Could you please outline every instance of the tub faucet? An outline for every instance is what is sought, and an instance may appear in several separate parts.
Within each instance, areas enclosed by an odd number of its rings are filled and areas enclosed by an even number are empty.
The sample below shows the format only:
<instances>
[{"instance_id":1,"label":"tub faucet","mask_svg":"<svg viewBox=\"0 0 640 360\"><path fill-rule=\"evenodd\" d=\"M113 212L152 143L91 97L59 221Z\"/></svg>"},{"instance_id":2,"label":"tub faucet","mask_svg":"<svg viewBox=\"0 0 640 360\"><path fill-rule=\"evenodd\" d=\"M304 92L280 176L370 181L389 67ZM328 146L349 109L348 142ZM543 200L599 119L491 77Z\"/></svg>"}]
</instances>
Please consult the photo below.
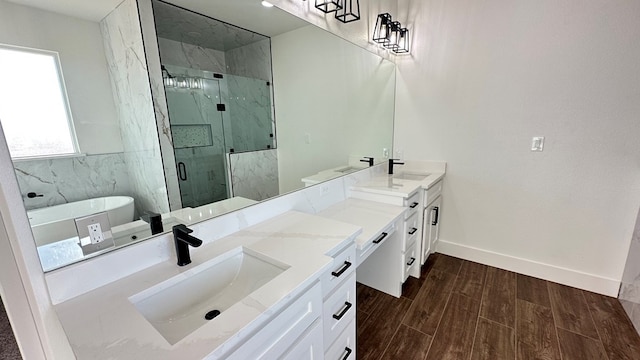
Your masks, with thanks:
<instances>
[{"instance_id":1,"label":"tub faucet","mask_svg":"<svg viewBox=\"0 0 640 360\"><path fill-rule=\"evenodd\" d=\"M190 235L188 235L194 231L188 228L184 224L180 224L173 226L173 232L177 258L177 262L178 266L184 266L190 264L191 260L189 250L189 245L194 247L198 247L202 244L202 240Z\"/></svg>"},{"instance_id":2,"label":"tub faucet","mask_svg":"<svg viewBox=\"0 0 640 360\"><path fill-rule=\"evenodd\" d=\"M395 161L400 159L389 159L388 175L389 174L394 174L393 169L394 165L404 165L404 162L397 162Z\"/></svg>"},{"instance_id":3,"label":"tub faucet","mask_svg":"<svg viewBox=\"0 0 640 360\"><path fill-rule=\"evenodd\" d=\"M365 157L359 161L361 162L365 162L369 164L369 167L372 167L374 164L374 158L372 157Z\"/></svg>"}]
</instances>

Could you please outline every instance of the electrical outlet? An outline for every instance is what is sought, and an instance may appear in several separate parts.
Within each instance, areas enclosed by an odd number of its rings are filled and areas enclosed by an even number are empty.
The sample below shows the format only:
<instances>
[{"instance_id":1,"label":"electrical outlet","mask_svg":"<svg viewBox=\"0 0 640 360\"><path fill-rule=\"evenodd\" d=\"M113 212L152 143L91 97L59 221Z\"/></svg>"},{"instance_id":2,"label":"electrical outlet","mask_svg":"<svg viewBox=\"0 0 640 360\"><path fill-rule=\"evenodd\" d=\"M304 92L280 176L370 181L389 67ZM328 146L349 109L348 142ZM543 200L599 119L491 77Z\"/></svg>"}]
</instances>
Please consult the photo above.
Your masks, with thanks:
<instances>
[{"instance_id":1,"label":"electrical outlet","mask_svg":"<svg viewBox=\"0 0 640 360\"><path fill-rule=\"evenodd\" d=\"M390 158L389 157L389 149L385 148L383 148L382 153L382 157L386 159Z\"/></svg>"},{"instance_id":2,"label":"electrical outlet","mask_svg":"<svg viewBox=\"0 0 640 360\"><path fill-rule=\"evenodd\" d=\"M311 137L309 133L305 133L304 136L304 141L306 144L310 144L311 142Z\"/></svg>"},{"instance_id":3,"label":"electrical outlet","mask_svg":"<svg viewBox=\"0 0 640 360\"><path fill-rule=\"evenodd\" d=\"M322 185L320 189L321 189L321 194L320 192L321 197L324 197L328 195L329 191L329 186L325 185Z\"/></svg>"},{"instance_id":4,"label":"electrical outlet","mask_svg":"<svg viewBox=\"0 0 640 360\"><path fill-rule=\"evenodd\" d=\"M543 137L533 137L532 140L531 151L542 152L544 147L544 142L545 138Z\"/></svg>"},{"instance_id":5,"label":"electrical outlet","mask_svg":"<svg viewBox=\"0 0 640 360\"><path fill-rule=\"evenodd\" d=\"M104 238L100 223L96 223L88 225L89 236L91 244L96 244L101 242L104 241Z\"/></svg>"}]
</instances>

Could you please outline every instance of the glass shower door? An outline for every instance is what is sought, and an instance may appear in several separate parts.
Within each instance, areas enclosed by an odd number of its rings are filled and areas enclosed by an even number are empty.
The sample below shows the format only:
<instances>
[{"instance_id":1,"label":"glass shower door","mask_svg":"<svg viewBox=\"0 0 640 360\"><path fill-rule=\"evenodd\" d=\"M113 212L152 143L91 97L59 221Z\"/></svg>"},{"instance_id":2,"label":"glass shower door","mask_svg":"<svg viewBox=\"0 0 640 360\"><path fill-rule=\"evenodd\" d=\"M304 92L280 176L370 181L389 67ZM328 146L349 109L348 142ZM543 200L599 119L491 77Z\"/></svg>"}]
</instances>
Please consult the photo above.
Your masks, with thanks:
<instances>
[{"instance_id":1,"label":"glass shower door","mask_svg":"<svg viewBox=\"0 0 640 360\"><path fill-rule=\"evenodd\" d=\"M184 207L197 207L227 198L227 182L224 156L226 148L222 112L219 106L221 99L220 85L218 79L193 78L186 78L176 77L174 87L167 87L167 98L171 128L182 202Z\"/></svg>"}]
</instances>

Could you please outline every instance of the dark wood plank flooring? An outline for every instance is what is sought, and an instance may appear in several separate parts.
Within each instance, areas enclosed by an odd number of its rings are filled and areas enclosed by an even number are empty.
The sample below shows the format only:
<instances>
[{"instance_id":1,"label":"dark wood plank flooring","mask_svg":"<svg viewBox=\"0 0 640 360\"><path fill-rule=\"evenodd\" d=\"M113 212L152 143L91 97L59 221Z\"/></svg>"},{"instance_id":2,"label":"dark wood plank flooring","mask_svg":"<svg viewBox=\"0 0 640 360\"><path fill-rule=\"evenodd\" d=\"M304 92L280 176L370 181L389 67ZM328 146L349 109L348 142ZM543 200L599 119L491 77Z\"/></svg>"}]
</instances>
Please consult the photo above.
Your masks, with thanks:
<instances>
[{"instance_id":1,"label":"dark wood plank flooring","mask_svg":"<svg viewBox=\"0 0 640 360\"><path fill-rule=\"evenodd\" d=\"M459 360L500 359L614 360L640 359L640 339L617 299L440 254L433 254L423 267L420 280L410 277L404 285L402 297L398 299L360 284L357 289L357 359Z\"/></svg>"}]
</instances>

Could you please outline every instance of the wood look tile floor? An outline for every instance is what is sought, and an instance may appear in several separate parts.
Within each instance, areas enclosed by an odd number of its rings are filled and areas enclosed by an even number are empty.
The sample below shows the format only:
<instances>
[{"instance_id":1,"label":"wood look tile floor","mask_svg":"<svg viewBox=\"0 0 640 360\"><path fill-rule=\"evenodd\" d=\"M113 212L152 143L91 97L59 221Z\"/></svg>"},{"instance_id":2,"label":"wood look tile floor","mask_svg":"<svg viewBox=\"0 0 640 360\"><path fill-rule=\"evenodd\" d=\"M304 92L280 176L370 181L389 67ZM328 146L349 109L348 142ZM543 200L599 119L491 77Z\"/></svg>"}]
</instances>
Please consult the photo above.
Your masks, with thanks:
<instances>
[{"instance_id":1,"label":"wood look tile floor","mask_svg":"<svg viewBox=\"0 0 640 360\"><path fill-rule=\"evenodd\" d=\"M361 284L357 284L357 358L363 360L397 359L408 360L498 360L505 359L526 360L531 359L556 360L640 360L640 338L617 299L440 254L432 254L423 268L421 279L409 278L403 288L403 296L398 299Z\"/></svg>"}]
</instances>

